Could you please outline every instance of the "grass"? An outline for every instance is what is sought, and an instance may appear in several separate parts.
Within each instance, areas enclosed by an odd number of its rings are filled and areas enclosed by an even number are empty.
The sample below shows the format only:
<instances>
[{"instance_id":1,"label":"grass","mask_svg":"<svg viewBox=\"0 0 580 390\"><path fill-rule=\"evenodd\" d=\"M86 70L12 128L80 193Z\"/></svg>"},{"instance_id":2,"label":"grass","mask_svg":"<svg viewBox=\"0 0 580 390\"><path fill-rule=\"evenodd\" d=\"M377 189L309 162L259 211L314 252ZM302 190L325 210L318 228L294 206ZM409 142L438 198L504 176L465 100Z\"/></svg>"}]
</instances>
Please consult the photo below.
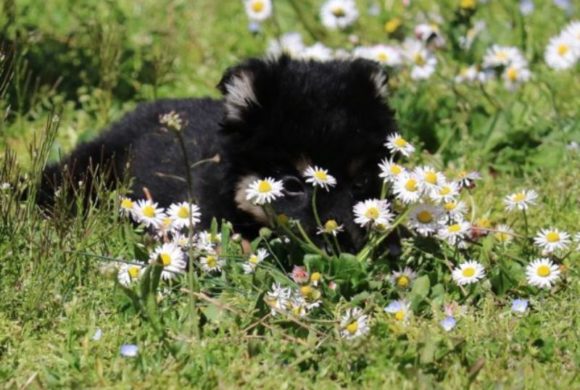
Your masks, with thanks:
<instances>
[{"instance_id":1,"label":"grass","mask_svg":"<svg viewBox=\"0 0 580 390\"><path fill-rule=\"evenodd\" d=\"M153 293L141 295L141 307L129 298L124 289L100 271L103 258L126 259L139 258L153 243L117 215L116 194L102 192L103 203L77 218L63 211L48 219L21 191L32 193L42 165L93 136L139 102L163 97L218 96L215 87L224 69L243 58L263 54L270 36L297 29L313 44L312 34L334 47L350 46L343 34L326 32L316 22L316 1L278 1L277 23L265 23L262 34L250 34L240 1L128 1L106 2L45 0L5 2L0 22L7 61L3 63L0 86L0 143L3 148L0 169L0 183L9 182L13 187L0 192L0 382L4 388L142 388L175 387L334 388L341 387L388 388L578 388L578 293L578 250L561 260L564 279L552 290L540 291L526 286L522 267L536 254L523 239L510 249L501 247L488 238L472 254L488 264L492 278L465 294L451 284L442 258L455 255L445 248L430 252L415 244L406 247L404 262L425 271L427 277L409 293L416 313L405 327L381 311L388 299L398 295L383 282L391 264L363 268L349 302L325 289L324 308L319 316L303 319L270 316L262 298L273 280L288 281L273 262L250 279L234 268L224 277L189 276L159 303ZM392 102L405 135L425 150L411 159L410 164L430 163L449 172L464 168L478 168L484 178L471 193L473 220L485 215L494 222L509 222L520 233L524 228L521 216L505 213L501 198L521 188L534 188L540 195L538 206L529 210L529 231L550 226L577 233L580 168L579 152L565 146L580 139L578 108L580 99L574 86L580 84L578 69L560 72L549 70L542 61L544 46L571 18L548 1L537 1L535 13L522 18L514 1L480 5L474 17L489 24L471 52L440 52L438 73L427 82L412 82L403 74L392 79ZM492 43L518 46L531 61L534 78L515 92L507 92L499 82L482 89L451 83L459 65L478 60ZM396 15L408 31L431 9L450 21L457 4L453 1L416 1L409 11L387 0L380 16L365 15L355 30L363 44L384 41L383 23ZM364 306L373 319L371 334L349 343L338 336L339 312L352 305ZM442 302L458 301L467 307L451 333L441 330ZM531 310L522 317L510 312L511 300L518 295L530 298ZM120 344L138 344L139 356L130 359L119 356ZM234 257L240 258L226 225L220 227ZM313 255L304 259L310 267L325 266ZM461 29L444 24L448 38ZM91 340L98 327L104 332L100 341ZM372 1L358 1L361 11Z\"/></svg>"}]
</instances>

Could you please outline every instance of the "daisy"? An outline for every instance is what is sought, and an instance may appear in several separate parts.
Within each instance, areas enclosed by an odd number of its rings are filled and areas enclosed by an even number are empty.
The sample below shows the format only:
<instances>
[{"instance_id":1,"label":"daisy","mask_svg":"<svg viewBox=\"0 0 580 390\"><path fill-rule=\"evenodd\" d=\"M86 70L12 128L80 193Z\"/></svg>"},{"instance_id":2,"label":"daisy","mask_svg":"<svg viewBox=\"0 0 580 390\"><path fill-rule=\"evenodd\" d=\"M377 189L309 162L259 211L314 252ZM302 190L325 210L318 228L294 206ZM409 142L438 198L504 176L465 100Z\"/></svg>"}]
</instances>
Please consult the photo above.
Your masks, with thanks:
<instances>
[{"instance_id":1,"label":"daisy","mask_svg":"<svg viewBox=\"0 0 580 390\"><path fill-rule=\"evenodd\" d=\"M464 213L468 210L466 205L463 201L454 200L443 203L442 206L447 216L446 221L462 221L464 218Z\"/></svg>"},{"instance_id":2,"label":"daisy","mask_svg":"<svg viewBox=\"0 0 580 390\"><path fill-rule=\"evenodd\" d=\"M453 182L446 182L441 184L441 185L437 187L432 189L429 193L431 199L436 202L440 202L444 203L454 201L459 194L459 187L457 183Z\"/></svg>"},{"instance_id":3,"label":"daisy","mask_svg":"<svg viewBox=\"0 0 580 390\"><path fill-rule=\"evenodd\" d=\"M211 253L207 255L200 258L200 262L201 268L204 272L208 273L213 272L221 272L222 268L225 264L225 260L220 258L217 254Z\"/></svg>"},{"instance_id":4,"label":"daisy","mask_svg":"<svg viewBox=\"0 0 580 390\"><path fill-rule=\"evenodd\" d=\"M289 305L289 300L291 296L291 288L284 288L278 283L274 283L271 288L271 291L268 292L264 298L265 302L270 306L271 310L271 315L276 316L278 313L286 311Z\"/></svg>"},{"instance_id":5,"label":"daisy","mask_svg":"<svg viewBox=\"0 0 580 390\"><path fill-rule=\"evenodd\" d=\"M120 200L120 208L119 208L121 215L129 217L134 217L135 213L135 203L134 201L127 197L122 197Z\"/></svg>"},{"instance_id":6,"label":"daisy","mask_svg":"<svg viewBox=\"0 0 580 390\"><path fill-rule=\"evenodd\" d=\"M318 228L317 234L327 234L332 235L336 237L338 233L342 232L344 229L344 225L339 225L336 220L332 219L328 219L324 224L324 226Z\"/></svg>"},{"instance_id":7,"label":"daisy","mask_svg":"<svg viewBox=\"0 0 580 390\"><path fill-rule=\"evenodd\" d=\"M127 287L135 281L139 279L144 271L143 265L122 263L119 268L117 275L118 282L123 286Z\"/></svg>"},{"instance_id":8,"label":"daisy","mask_svg":"<svg viewBox=\"0 0 580 390\"><path fill-rule=\"evenodd\" d=\"M268 252L265 249L261 248L257 250L255 254L251 254L248 259L243 265L243 269L246 274L253 273L259 264L265 260L268 256Z\"/></svg>"},{"instance_id":9,"label":"daisy","mask_svg":"<svg viewBox=\"0 0 580 390\"><path fill-rule=\"evenodd\" d=\"M389 210L389 204L387 200L371 199L366 201L358 202L353 209L355 216L355 223L359 224L362 227L379 224L386 225L391 223L393 216Z\"/></svg>"},{"instance_id":10,"label":"daisy","mask_svg":"<svg viewBox=\"0 0 580 390\"><path fill-rule=\"evenodd\" d=\"M278 198L283 196L282 192L283 188L282 181L278 181L270 177L265 178L257 180L251 183L246 190L246 199L251 201L258 205L263 205L271 202Z\"/></svg>"},{"instance_id":11,"label":"daisy","mask_svg":"<svg viewBox=\"0 0 580 390\"><path fill-rule=\"evenodd\" d=\"M473 261L468 261L461 264L452 271L452 276L455 282L460 286L475 283L481 279L485 277L485 271L483 267L479 262Z\"/></svg>"},{"instance_id":12,"label":"daisy","mask_svg":"<svg viewBox=\"0 0 580 390\"><path fill-rule=\"evenodd\" d=\"M394 318L398 321L407 321L409 317L410 311L410 303L403 300L394 300L387 306L383 309L387 313L394 314Z\"/></svg>"},{"instance_id":13,"label":"daisy","mask_svg":"<svg viewBox=\"0 0 580 390\"><path fill-rule=\"evenodd\" d=\"M508 211L511 211L517 209L521 210L525 210L532 205L534 205L539 195L533 190L523 190L509 195L504 198L504 202Z\"/></svg>"},{"instance_id":14,"label":"daisy","mask_svg":"<svg viewBox=\"0 0 580 390\"><path fill-rule=\"evenodd\" d=\"M495 231L493 235L496 240L503 243L507 243L512 241L514 237L514 231L508 226L504 224L500 224L495 227Z\"/></svg>"},{"instance_id":15,"label":"daisy","mask_svg":"<svg viewBox=\"0 0 580 390\"><path fill-rule=\"evenodd\" d=\"M301 318L307 315L308 309L307 303L303 297L299 295L292 295L288 302L288 310L293 316Z\"/></svg>"},{"instance_id":16,"label":"daisy","mask_svg":"<svg viewBox=\"0 0 580 390\"><path fill-rule=\"evenodd\" d=\"M508 90L513 90L523 83L529 80L531 76L531 73L528 69L526 63L515 62L507 67L504 71L502 75L505 85Z\"/></svg>"},{"instance_id":17,"label":"daisy","mask_svg":"<svg viewBox=\"0 0 580 390\"><path fill-rule=\"evenodd\" d=\"M328 0L321 6L320 15L321 21L324 26L330 29L344 29L353 24L357 20L359 13L354 0Z\"/></svg>"},{"instance_id":18,"label":"daisy","mask_svg":"<svg viewBox=\"0 0 580 390\"><path fill-rule=\"evenodd\" d=\"M475 185L475 181L481 179L481 174L480 176L479 172L473 171L466 171L464 170L459 172L456 178L456 181L458 185L460 190L464 188L468 188L469 189L474 187Z\"/></svg>"},{"instance_id":19,"label":"daisy","mask_svg":"<svg viewBox=\"0 0 580 390\"><path fill-rule=\"evenodd\" d=\"M369 317L363 314L363 310L359 308L354 308L352 309L348 309L342 317L340 324L340 335L344 338L350 340L362 336L366 334L370 331L369 323Z\"/></svg>"},{"instance_id":20,"label":"daisy","mask_svg":"<svg viewBox=\"0 0 580 390\"><path fill-rule=\"evenodd\" d=\"M528 300L524 299L514 299L512 302L511 310L515 313L522 314L526 312L529 304Z\"/></svg>"},{"instance_id":21,"label":"daisy","mask_svg":"<svg viewBox=\"0 0 580 390\"><path fill-rule=\"evenodd\" d=\"M321 302L320 299L321 295L321 291L309 285L304 285L300 286L299 290L300 295L304 298L307 303L309 308L313 308L319 306Z\"/></svg>"},{"instance_id":22,"label":"daisy","mask_svg":"<svg viewBox=\"0 0 580 390\"><path fill-rule=\"evenodd\" d=\"M448 332L455 328L456 324L456 321L454 317L452 316L447 316L446 318L440 321L440 325L444 330Z\"/></svg>"},{"instance_id":23,"label":"daisy","mask_svg":"<svg viewBox=\"0 0 580 390\"><path fill-rule=\"evenodd\" d=\"M369 47L359 47L353 50L353 56L367 59L375 61L380 63L380 64L392 67L399 67L402 63L402 57L400 51L396 48L391 46L383 45L377 45Z\"/></svg>"},{"instance_id":24,"label":"daisy","mask_svg":"<svg viewBox=\"0 0 580 390\"><path fill-rule=\"evenodd\" d=\"M393 271L390 277L390 280L393 285L400 288L405 289L410 287L413 281L416 277L416 273L410 267L406 267L401 271Z\"/></svg>"},{"instance_id":25,"label":"daisy","mask_svg":"<svg viewBox=\"0 0 580 390\"><path fill-rule=\"evenodd\" d=\"M186 266L185 253L174 243L165 243L155 249L150 258L150 262L153 264L160 264L163 268L161 275L161 279L167 280L175 278L177 274L185 272Z\"/></svg>"},{"instance_id":26,"label":"daisy","mask_svg":"<svg viewBox=\"0 0 580 390\"><path fill-rule=\"evenodd\" d=\"M307 60L323 61L327 61L333 59L333 52L330 48L319 42L316 42L314 45L306 47L299 53L299 58Z\"/></svg>"},{"instance_id":27,"label":"daisy","mask_svg":"<svg viewBox=\"0 0 580 390\"><path fill-rule=\"evenodd\" d=\"M384 158L379 165L381 171L379 175L384 181L389 182L394 182L399 175L406 173L406 169L402 166L396 163L391 159L389 160Z\"/></svg>"},{"instance_id":28,"label":"daisy","mask_svg":"<svg viewBox=\"0 0 580 390\"><path fill-rule=\"evenodd\" d=\"M552 284L556 282L559 277L560 273L558 266L553 263L549 258L540 258L535 260L526 267L526 272L528 283L533 286L536 286L540 288L551 288Z\"/></svg>"},{"instance_id":29,"label":"daisy","mask_svg":"<svg viewBox=\"0 0 580 390\"><path fill-rule=\"evenodd\" d=\"M172 233L175 229L174 219L166 215L164 215L159 226L158 225L157 230L156 232L159 237L164 237L168 234Z\"/></svg>"},{"instance_id":30,"label":"daisy","mask_svg":"<svg viewBox=\"0 0 580 390\"><path fill-rule=\"evenodd\" d=\"M426 49L420 41L412 40L407 39L403 44L403 54L408 64L412 66L411 71L411 78L414 80L420 80L429 78L435 71L437 63L437 60L433 54Z\"/></svg>"},{"instance_id":31,"label":"daisy","mask_svg":"<svg viewBox=\"0 0 580 390\"><path fill-rule=\"evenodd\" d=\"M329 192L329 187L334 187L337 182L333 176L328 174L328 170L315 166L310 166L303 172L303 176L306 177L306 182L311 184L315 187L319 187L323 188Z\"/></svg>"},{"instance_id":32,"label":"daisy","mask_svg":"<svg viewBox=\"0 0 580 390\"><path fill-rule=\"evenodd\" d=\"M566 37L573 41L576 48L580 48L580 21L573 21L565 27L561 35Z\"/></svg>"},{"instance_id":33,"label":"daisy","mask_svg":"<svg viewBox=\"0 0 580 390\"><path fill-rule=\"evenodd\" d=\"M473 83L478 82L482 83L488 80L489 76L486 72L481 71L477 65L473 65L471 66L462 68L459 73L455 78L455 83Z\"/></svg>"},{"instance_id":34,"label":"daisy","mask_svg":"<svg viewBox=\"0 0 580 390\"><path fill-rule=\"evenodd\" d=\"M139 200L134 207L134 217L137 222L143 224L148 227L157 228L161 225L165 216L163 209L158 207L157 203L153 203L152 201L148 200Z\"/></svg>"},{"instance_id":35,"label":"daisy","mask_svg":"<svg viewBox=\"0 0 580 390\"><path fill-rule=\"evenodd\" d=\"M272 5L271 0L245 0L245 7L246 13L250 19L254 21L261 22L269 18L272 14Z\"/></svg>"},{"instance_id":36,"label":"daisy","mask_svg":"<svg viewBox=\"0 0 580 390\"><path fill-rule=\"evenodd\" d=\"M566 249L570 242L570 235L567 233L554 228L547 229L541 229L537 234L534 239L535 244L546 252L551 253L557 250L561 250Z\"/></svg>"},{"instance_id":37,"label":"daisy","mask_svg":"<svg viewBox=\"0 0 580 390\"><path fill-rule=\"evenodd\" d=\"M523 63L525 59L517 48L513 47L509 47L494 45L487 50L484 56L483 63L484 68L506 67L516 62Z\"/></svg>"},{"instance_id":38,"label":"daisy","mask_svg":"<svg viewBox=\"0 0 580 390\"><path fill-rule=\"evenodd\" d=\"M446 182L445 176L440 172L431 167L426 166L416 168L414 172L417 178L419 179L421 187L426 191L437 190Z\"/></svg>"},{"instance_id":39,"label":"daisy","mask_svg":"<svg viewBox=\"0 0 580 390\"><path fill-rule=\"evenodd\" d=\"M420 181L416 175L412 174L401 174L397 179L394 184L393 190L397 199L401 200L402 202L407 204L411 203L416 202L420 199L422 193Z\"/></svg>"},{"instance_id":40,"label":"daisy","mask_svg":"<svg viewBox=\"0 0 580 390\"><path fill-rule=\"evenodd\" d=\"M405 156L409 156L415 151L415 147L406 140L398 133L394 132L387 137L387 141L384 145L393 153L399 152Z\"/></svg>"},{"instance_id":41,"label":"daisy","mask_svg":"<svg viewBox=\"0 0 580 390\"><path fill-rule=\"evenodd\" d=\"M200 222L201 213L198 211L200 210L197 205L186 202L179 203L175 203L170 206L167 213L173 219L175 228L180 229L184 227L192 227L196 224Z\"/></svg>"},{"instance_id":42,"label":"daisy","mask_svg":"<svg viewBox=\"0 0 580 390\"><path fill-rule=\"evenodd\" d=\"M272 39L268 46L267 53L272 56L277 57L284 53L288 54L292 57L299 57L300 53L305 49L305 46L301 34L297 32L291 32L283 35L278 39Z\"/></svg>"},{"instance_id":43,"label":"daisy","mask_svg":"<svg viewBox=\"0 0 580 390\"><path fill-rule=\"evenodd\" d=\"M552 38L546 48L544 56L546 63L550 68L559 70L568 69L575 66L579 58L579 53L577 44L571 36L564 34Z\"/></svg>"},{"instance_id":44,"label":"daisy","mask_svg":"<svg viewBox=\"0 0 580 390\"><path fill-rule=\"evenodd\" d=\"M443 214L443 211L440 207L427 204L418 204L411 209L409 216L409 221L408 226L416 231L424 237L437 232L441 227L439 222Z\"/></svg>"},{"instance_id":45,"label":"daisy","mask_svg":"<svg viewBox=\"0 0 580 390\"><path fill-rule=\"evenodd\" d=\"M438 230L438 237L443 240L447 242L451 245L456 245L461 243L465 238L471 227L470 223L463 221L461 221L450 225L444 226Z\"/></svg>"},{"instance_id":46,"label":"daisy","mask_svg":"<svg viewBox=\"0 0 580 390\"><path fill-rule=\"evenodd\" d=\"M208 231L203 231L196 234L195 246L200 250L204 251L213 252L216 246L221 243L221 235L217 234L213 234Z\"/></svg>"}]
</instances>

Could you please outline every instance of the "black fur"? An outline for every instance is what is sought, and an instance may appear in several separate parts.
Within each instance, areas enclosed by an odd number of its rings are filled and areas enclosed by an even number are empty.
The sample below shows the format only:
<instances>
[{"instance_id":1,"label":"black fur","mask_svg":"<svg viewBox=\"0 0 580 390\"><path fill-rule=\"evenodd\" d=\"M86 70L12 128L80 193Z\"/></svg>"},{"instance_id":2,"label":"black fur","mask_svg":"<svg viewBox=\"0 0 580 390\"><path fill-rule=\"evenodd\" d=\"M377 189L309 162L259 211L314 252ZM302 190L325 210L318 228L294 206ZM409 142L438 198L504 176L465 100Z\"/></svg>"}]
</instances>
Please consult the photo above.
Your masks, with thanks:
<instances>
[{"instance_id":1,"label":"black fur","mask_svg":"<svg viewBox=\"0 0 580 390\"><path fill-rule=\"evenodd\" d=\"M261 225L253 216L239 209L235 201L236 188L241 178L248 175L271 176L284 181L289 194L273 204L276 211L298 219L312 233L316 230L310 203L312 188L304 183L299 171L301 162L311 163L327 169L338 181L337 187L328 192L318 190L318 207L322 221L332 218L345 225L346 232L342 234L343 244L352 248L360 246L364 232L353 224L352 206L355 202L380 195L377 163L387 154L383 144L388 133L396 130L393 113L380 94L387 77L376 63L364 60L339 60L327 62L301 61L281 57L274 60L252 59L228 70L218 86L224 95L224 101L205 99L166 100L141 105L92 142L79 146L61 165L48 167L44 175L41 194L42 202L49 203L55 187L61 183L62 164L67 164L75 180L87 179L86 166L107 161L113 164L110 177L114 182L123 174L128 163L133 182L134 198L143 197L142 187L147 187L157 202L164 206L188 198L183 159L176 136L160 124L159 117L171 111L177 112L185 122L184 132L189 160L195 162L219 154L221 162L204 164L191 170L194 183L194 196L202 211L202 226L207 227L212 217L229 219L240 233L252 237ZM240 107L239 100L232 100L232 87L238 80L249 80L256 99L246 99Z\"/></svg>"}]
</instances>

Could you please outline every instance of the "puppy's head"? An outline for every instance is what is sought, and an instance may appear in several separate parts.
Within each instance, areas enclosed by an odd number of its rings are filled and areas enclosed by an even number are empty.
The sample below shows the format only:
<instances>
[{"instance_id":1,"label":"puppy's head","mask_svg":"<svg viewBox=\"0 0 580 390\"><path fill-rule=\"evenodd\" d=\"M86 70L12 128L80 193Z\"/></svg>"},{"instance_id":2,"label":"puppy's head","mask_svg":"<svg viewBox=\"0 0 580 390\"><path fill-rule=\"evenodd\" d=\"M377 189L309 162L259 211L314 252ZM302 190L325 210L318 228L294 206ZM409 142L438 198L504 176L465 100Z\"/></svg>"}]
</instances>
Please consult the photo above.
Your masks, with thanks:
<instances>
[{"instance_id":1,"label":"puppy's head","mask_svg":"<svg viewBox=\"0 0 580 390\"><path fill-rule=\"evenodd\" d=\"M345 246L355 249L361 245L364 232L353 223L352 207L358 201L379 196L381 182L378 176L378 163L386 152L383 144L388 133L396 130L393 113L385 101L387 77L378 64L363 59L322 62L291 60L287 56L272 60L250 60L228 70L219 85L224 97L226 116L224 120L224 157L235 180L233 188L236 207L243 213L251 215L256 222L265 223L265 217L261 209L247 201L245 191L249 183L258 178L269 176L284 181L285 197L273 203L274 211L299 220L313 237L316 230L311 204L312 187L303 180L302 172L311 164L327 169L337 179L338 185L329 191L318 189L317 202L321 220L334 219L345 226L345 232L338 235Z\"/></svg>"}]
</instances>

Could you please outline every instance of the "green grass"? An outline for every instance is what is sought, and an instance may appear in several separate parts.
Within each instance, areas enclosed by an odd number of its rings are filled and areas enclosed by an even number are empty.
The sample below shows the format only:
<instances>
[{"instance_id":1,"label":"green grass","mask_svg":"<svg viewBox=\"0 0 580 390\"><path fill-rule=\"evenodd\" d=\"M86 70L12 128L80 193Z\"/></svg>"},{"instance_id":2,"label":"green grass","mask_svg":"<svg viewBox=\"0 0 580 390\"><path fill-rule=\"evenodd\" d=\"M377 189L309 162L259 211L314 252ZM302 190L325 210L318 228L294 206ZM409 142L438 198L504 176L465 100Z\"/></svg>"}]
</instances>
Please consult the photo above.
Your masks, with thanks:
<instances>
[{"instance_id":1,"label":"green grass","mask_svg":"<svg viewBox=\"0 0 580 390\"><path fill-rule=\"evenodd\" d=\"M388 272L402 265L383 262L384 254L376 253L377 261L357 274L360 280L348 281L350 303L324 287L324 308L316 315L300 320L269 316L262 297L274 280L289 282L272 261L252 278L241 274L239 251L227 227L221 227L232 257L227 275L215 278L190 274L169 295L156 303L155 294L143 294L136 305L113 279L100 272L101 258L134 259L154 244L117 215L116 194L102 193L103 203L76 217L62 211L47 219L31 200L19 197L25 186L31 194L42 165L93 136L140 102L165 97L218 96L215 87L224 69L247 57L263 55L269 39L278 32L301 31L308 43L314 43L305 26L332 47L351 47L345 34L324 32L316 20L318 1L278 0L277 24L267 23L256 37L247 30L247 20L240 1L111 1L21 0L5 3L0 18L2 46L11 59L3 64L0 81L0 146L0 182L10 182L13 188L0 191L0 385L6 388L179 388L312 388L362 387L367 388L579 388L578 249L562 259L563 278L553 290L542 291L526 286L522 267L538 254L524 239L505 249L489 238L468 253L485 263L491 278L463 294L450 280L443 258L458 256L447 248L425 251L420 245L408 244L401 262L421 270L423 286L409 292L415 313L405 327L386 315L381 309L399 294L383 282ZM413 166L428 162L450 173L462 168L479 170L484 178L465 200L473 202L469 218L489 217L494 223L511 222L520 235L525 230L522 217L505 211L501 198L521 188L534 188L541 196L528 215L530 234L550 225L575 234L580 216L580 152L565 148L572 141L580 142L578 68L556 73L543 64L543 47L571 19L549 1L536 1L536 12L523 18L518 15L516 2L502 1L480 6L474 17L489 24L470 52L440 51L438 73L425 83L412 82L403 74L391 78L392 103L404 134L424 150L410 160ZM519 46L530 61L534 78L512 94L496 82L480 88L451 84L459 66L478 61L491 43ZM354 29L363 44L387 41L382 24L392 17L401 17L408 36L419 18L432 10L451 21L456 1L416 1L408 11L397 5L373 18L364 12L371 1L357 1L363 17ZM370 334L352 342L340 339L336 320L346 307L362 306L374 317ZM450 334L441 330L442 302L458 301L467 307ZM510 311L512 297L529 297L532 310L520 317ZM140 346L137 358L121 358L118 348L127 342ZM312 256L304 259L312 269L323 270L322 259ZM91 339L97 327L104 332L99 342ZM305 17L298 19L293 3L301 8ZM338 280L344 270L326 271ZM444 24L447 37L457 31Z\"/></svg>"}]
</instances>

